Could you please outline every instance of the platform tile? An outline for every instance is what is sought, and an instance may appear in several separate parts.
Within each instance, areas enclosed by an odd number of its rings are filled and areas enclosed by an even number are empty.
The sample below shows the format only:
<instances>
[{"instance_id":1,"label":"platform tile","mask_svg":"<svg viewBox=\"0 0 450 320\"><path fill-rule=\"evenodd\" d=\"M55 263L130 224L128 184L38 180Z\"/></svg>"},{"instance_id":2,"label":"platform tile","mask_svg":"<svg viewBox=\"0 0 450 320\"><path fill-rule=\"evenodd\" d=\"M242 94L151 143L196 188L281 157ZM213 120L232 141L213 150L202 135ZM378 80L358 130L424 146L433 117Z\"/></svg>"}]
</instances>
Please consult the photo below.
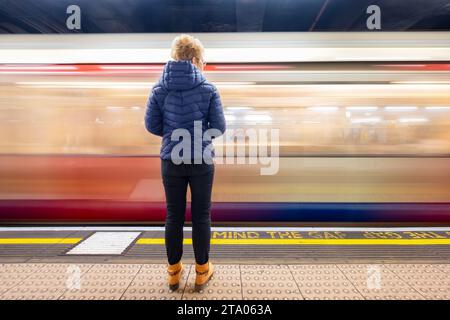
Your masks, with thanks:
<instances>
[{"instance_id":1,"label":"platform tile","mask_svg":"<svg viewBox=\"0 0 450 320\"><path fill-rule=\"evenodd\" d=\"M167 272L166 265L162 264L147 264L142 266L142 267L130 284L121 299L128 300L169 300L181 299L186 283L190 271L191 265L184 265L184 269L181 277L179 289L175 291L170 291L167 282Z\"/></svg>"},{"instance_id":2,"label":"platform tile","mask_svg":"<svg viewBox=\"0 0 450 320\"><path fill-rule=\"evenodd\" d=\"M36 273L44 266L41 264L16 264L0 264L0 296L5 293L12 288L18 285L26 279L31 275Z\"/></svg>"},{"instance_id":3,"label":"platform tile","mask_svg":"<svg viewBox=\"0 0 450 320\"><path fill-rule=\"evenodd\" d=\"M450 264L436 264L435 266L440 270L449 277L450 277Z\"/></svg>"},{"instance_id":4,"label":"platform tile","mask_svg":"<svg viewBox=\"0 0 450 320\"><path fill-rule=\"evenodd\" d=\"M438 300L450 300L450 274L442 271L442 265L424 264L410 264L406 265L402 264L390 264L385 265L398 276L421 294L424 298Z\"/></svg>"},{"instance_id":5,"label":"platform tile","mask_svg":"<svg viewBox=\"0 0 450 320\"><path fill-rule=\"evenodd\" d=\"M2 299L11 300L57 300L73 283L74 276L81 279L83 273L84 273L92 266L87 264L38 264L30 266L29 264L23 264L22 267L27 268L29 273L36 270L32 273L21 282L10 289L1 296Z\"/></svg>"},{"instance_id":6,"label":"platform tile","mask_svg":"<svg viewBox=\"0 0 450 320\"><path fill-rule=\"evenodd\" d=\"M302 300L303 298L299 290L292 274L287 265L240 265L243 295L243 299L259 299L268 300L272 299L279 300Z\"/></svg>"},{"instance_id":7,"label":"platform tile","mask_svg":"<svg viewBox=\"0 0 450 320\"><path fill-rule=\"evenodd\" d=\"M361 300L363 297L349 280L345 276L336 265L326 264L328 265L288 265L291 271L303 297L307 300Z\"/></svg>"},{"instance_id":8,"label":"platform tile","mask_svg":"<svg viewBox=\"0 0 450 320\"><path fill-rule=\"evenodd\" d=\"M380 264L373 265L369 264L339 264L338 267L343 273L355 286L365 299L374 300L419 300L424 298L419 293L402 280L385 266Z\"/></svg>"},{"instance_id":9,"label":"platform tile","mask_svg":"<svg viewBox=\"0 0 450 320\"><path fill-rule=\"evenodd\" d=\"M214 273L211 279L207 284L204 289L199 292L194 292L196 272L195 271L195 265L192 265L189 275L184 293L182 297L183 300L222 300L226 299L233 300L242 300L242 292L240 274L238 265L214 265Z\"/></svg>"},{"instance_id":10,"label":"platform tile","mask_svg":"<svg viewBox=\"0 0 450 320\"><path fill-rule=\"evenodd\" d=\"M79 288L73 288L68 290L62 295L60 299L67 300L115 300L120 299L138 272L141 268L141 265L137 264L96 264L87 272L82 276Z\"/></svg>"}]
</instances>

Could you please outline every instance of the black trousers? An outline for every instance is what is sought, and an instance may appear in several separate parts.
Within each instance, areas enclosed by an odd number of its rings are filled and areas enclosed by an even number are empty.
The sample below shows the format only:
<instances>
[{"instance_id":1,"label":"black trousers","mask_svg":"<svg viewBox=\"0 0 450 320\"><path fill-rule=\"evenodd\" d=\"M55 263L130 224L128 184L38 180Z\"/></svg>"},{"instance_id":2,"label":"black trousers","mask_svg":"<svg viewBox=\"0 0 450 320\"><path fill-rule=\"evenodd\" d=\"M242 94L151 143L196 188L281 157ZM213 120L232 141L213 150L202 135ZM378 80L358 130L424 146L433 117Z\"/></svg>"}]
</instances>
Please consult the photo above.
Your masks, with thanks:
<instances>
[{"instance_id":1,"label":"black trousers","mask_svg":"<svg viewBox=\"0 0 450 320\"><path fill-rule=\"evenodd\" d=\"M174 264L180 261L183 253L183 228L185 220L186 200L187 187L190 186L191 194L192 234L192 240L196 263L201 264L206 263L209 259L211 231L211 220L210 216L211 200L211 195L214 176L214 164L183 164L176 165L170 160L161 160L161 169L166 198L167 212L165 227L165 242L168 260L169 264Z\"/></svg>"}]
</instances>

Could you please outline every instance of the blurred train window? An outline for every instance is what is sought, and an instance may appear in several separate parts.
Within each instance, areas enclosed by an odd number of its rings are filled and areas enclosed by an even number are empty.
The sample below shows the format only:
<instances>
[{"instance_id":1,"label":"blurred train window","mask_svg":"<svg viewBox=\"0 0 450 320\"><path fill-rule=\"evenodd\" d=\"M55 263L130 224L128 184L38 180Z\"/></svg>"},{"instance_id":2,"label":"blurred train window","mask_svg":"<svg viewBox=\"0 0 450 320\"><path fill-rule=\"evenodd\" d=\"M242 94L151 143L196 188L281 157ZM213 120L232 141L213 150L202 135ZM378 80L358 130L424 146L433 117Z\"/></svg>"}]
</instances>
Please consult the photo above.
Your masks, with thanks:
<instances>
[{"instance_id":1,"label":"blurred train window","mask_svg":"<svg viewBox=\"0 0 450 320\"><path fill-rule=\"evenodd\" d=\"M229 131L239 135L246 144L251 143L245 136L250 129L279 129L280 156L337 155L450 155L450 84L442 79L448 72L448 64L407 64L333 63L297 64L269 65L271 73L249 72L245 81L239 81L242 71L236 72L241 65L208 72L207 76L220 89ZM104 77L98 66L28 66L23 65L0 68L0 154L78 154L159 155L160 139L146 132L143 121L149 89L159 76L159 65L114 65L110 70L107 65L101 65L109 77ZM216 150L224 147L219 143L215 143ZM265 65L258 65L259 69L264 70ZM394 69L395 73L385 72ZM334 80L330 82L331 72Z\"/></svg>"}]
</instances>

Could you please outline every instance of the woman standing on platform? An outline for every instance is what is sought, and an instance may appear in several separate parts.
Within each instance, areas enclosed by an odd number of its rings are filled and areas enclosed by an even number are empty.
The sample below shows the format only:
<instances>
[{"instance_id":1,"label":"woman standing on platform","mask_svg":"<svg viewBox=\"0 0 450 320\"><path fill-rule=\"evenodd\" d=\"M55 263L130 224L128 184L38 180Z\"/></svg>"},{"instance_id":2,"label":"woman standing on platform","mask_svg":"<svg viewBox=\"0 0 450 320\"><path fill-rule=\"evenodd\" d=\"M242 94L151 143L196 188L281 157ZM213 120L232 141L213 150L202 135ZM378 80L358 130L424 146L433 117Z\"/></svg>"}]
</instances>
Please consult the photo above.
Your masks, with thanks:
<instances>
[{"instance_id":1,"label":"woman standing on platform","mask_svg":"<svg viewBox=\"0 0 450 320\"><path fill-rule=\"evenodd\" d=\"M171 57L174 59L166 63L161 79L153 86L147 105L145 123L148 131L163 138L160 155L162 177L166 197L167 213L165 227L165 242L168 260L168 282L171 290L178 289L183 267L181 260L183 252L183 229L185 217L187 185L191 191L192 233L192 239L196 265L196 274L195 287L197 291L203 288L210 279L214 270L209 258L211 230L210 208L211 204L211 196L214 174L214 152L211 141L212 137L205 139L205 136L217 137L225 131L225 120L219 93L215 86L207 81L202 73L206 64L204 60L204 48L199 40L189 35L180 35L173 40ZM188 148L182 148L187 142L191 142Z\"/></svg>"}]
</instances>

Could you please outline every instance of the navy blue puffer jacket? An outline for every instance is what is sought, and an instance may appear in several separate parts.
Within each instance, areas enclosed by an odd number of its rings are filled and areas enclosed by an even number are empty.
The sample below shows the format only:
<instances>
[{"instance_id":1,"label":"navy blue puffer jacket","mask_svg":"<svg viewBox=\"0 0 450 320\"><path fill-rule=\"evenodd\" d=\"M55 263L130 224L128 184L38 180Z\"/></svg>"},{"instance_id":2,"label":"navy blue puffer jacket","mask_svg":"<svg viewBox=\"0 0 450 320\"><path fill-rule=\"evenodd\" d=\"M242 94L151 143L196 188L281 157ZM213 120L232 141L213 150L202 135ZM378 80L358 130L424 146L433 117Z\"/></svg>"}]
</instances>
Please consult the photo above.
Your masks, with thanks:
<instances>
[{"instance_id":1,"label":"navy blue puffer jacket","mask_svg":"<svg viewBox=\"0 0 450 320\"><path fill-rule=\"evenodd\" d=\"M219 93L215 86L207 81L198 68L189 61L182 61L170 61L165 65L163 73L159 80L154 86L148 100L145 118L146 129L151 133L162 137L162 144L160 154L160 158L168 160L172 160L171 155L172 150L180 141L178 140L172 141L171 137L174 130L181 128L189 130L191 138L191 160L199 153L194 151L194 121L200 121L196 123L201 125L201 134L210 129L217 129L222 135L226 128L226 126ZM214 152L210 141L202 141L202 155L206 147L211 150L209 153L213 158ZM182 151L179 156L184 156ZM196 134L200 132L197 129Z\"/></svg>"}]
</instances>

